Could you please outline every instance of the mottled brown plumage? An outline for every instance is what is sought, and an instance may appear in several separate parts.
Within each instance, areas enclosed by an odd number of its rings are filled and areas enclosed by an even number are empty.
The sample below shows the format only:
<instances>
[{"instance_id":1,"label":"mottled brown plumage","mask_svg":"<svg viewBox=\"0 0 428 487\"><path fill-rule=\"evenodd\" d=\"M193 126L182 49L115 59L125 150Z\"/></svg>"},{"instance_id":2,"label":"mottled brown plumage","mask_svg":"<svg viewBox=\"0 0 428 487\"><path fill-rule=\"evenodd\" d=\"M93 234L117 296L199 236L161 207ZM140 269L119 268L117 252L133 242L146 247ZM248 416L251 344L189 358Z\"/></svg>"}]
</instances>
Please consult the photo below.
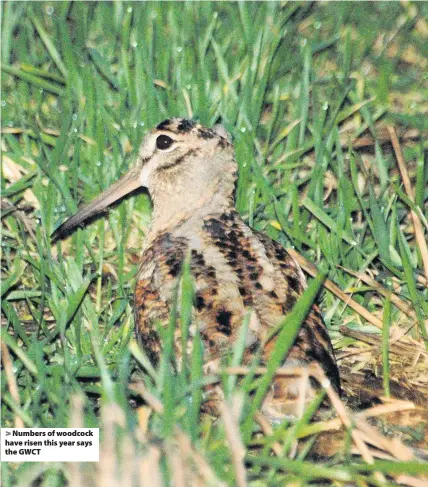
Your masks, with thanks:
<instances>
[{"instance_id":1,"label":"mottled brown plumage","mask_svg":"<svg viewBox=\"0 0 428 487\"><path fill-rule=\"evenodd\" d=\"M266 362L275 340L266 341L268 334L292 308L306 286L305 278L299 266L278 243L247 226L235 210L233 198L237 169L232 147L222 130L211 130L186 119L169 119L159 125L145 138L137 165L115 185L63 225L55 235L60 236L82 221L79 214L86 218L103 209L114 200L141 185L147 187L154 204L153 216L144 247L136 284L135 297L136 332L141 345L155 363L160 351L157 323L167 323L183 263L188 255L195 288L195 301L192 334L198 329L203 340L205 368L209 370L215 368L237 338L245 315L251 313L247 335L245 360L249 362L255 351L262 347L262 361ZM318 307L314 305L307 317L283 366L301 366L315 361L322 366L335 388L339 389L339 376L330 340ZM263 406L264 412L273 420L294 412L299 379L282 378L275 380ZM176 331L177 354L181 353L180 329ZM214 399L218 391L211 391Z\"/></svg>"}]
</instances>

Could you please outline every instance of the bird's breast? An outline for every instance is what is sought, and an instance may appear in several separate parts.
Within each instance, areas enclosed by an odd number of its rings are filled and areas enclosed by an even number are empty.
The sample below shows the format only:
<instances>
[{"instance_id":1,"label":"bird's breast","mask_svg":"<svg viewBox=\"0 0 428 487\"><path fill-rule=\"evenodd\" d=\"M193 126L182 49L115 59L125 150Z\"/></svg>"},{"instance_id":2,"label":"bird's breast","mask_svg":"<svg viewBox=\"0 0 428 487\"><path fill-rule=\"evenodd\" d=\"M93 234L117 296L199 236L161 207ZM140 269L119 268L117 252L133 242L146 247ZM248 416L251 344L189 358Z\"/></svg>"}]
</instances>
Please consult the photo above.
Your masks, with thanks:
<instances>
[{"instance_id":1,"label":"bird's breast","mask_svg":"<svg viewBox=\"0 0 428 487\"><path fill-rule=\"evenodd\" d=\"M136 310L145 308L144 302L148 295L147 289L153 290L150 296L156 295L163 306L158 306L155 313L151 314L149 322L141 313L137 316L139 329L151 327L154 318L158 315L158 320L165 319L164 309L171 309L175 299L180 313L180 277L183 264L188 258L194 286L194 326L201 333L207 352L212 355L220 355L235 341L239 334L244 318L248 314L249 324L245 342L250 346L264 341L270 328L278 323L283 315L286 298L286 287L282 281L263 244L252 231L237 217L226 216L220 217L207 217L197 225L190 223L174 230L158 236L144 252L136 290Z\"/></svg>"}]
</instances>

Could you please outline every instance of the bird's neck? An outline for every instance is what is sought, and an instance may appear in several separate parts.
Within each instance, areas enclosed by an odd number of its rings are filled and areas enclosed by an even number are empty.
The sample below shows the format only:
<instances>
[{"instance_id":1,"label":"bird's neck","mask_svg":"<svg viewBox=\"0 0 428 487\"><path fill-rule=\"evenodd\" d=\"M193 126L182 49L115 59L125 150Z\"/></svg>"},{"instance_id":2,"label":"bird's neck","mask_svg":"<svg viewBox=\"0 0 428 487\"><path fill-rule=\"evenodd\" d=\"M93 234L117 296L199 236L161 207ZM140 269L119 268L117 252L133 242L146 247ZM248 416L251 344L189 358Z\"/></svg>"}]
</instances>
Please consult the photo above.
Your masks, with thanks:
<instances>
[{"instance_id":1,"label":"bird's neck","mask_svg":"<svg viewBox=\"0 0 428 487\"><path fill-rule=\"evenodd\" d=\"M204 220L211 215L218 215L232 211L235 211L232 192L228 193L220 192L210 192L207 194L201 194L198 199L192 200L190 203L182 194L171 195L167 198L162 198L158 203L155 199L152 218L147 235L147 241L153 241L160 234L173 231L185 223L191 221L196 225Z\"/></svg>"}]
</instances>

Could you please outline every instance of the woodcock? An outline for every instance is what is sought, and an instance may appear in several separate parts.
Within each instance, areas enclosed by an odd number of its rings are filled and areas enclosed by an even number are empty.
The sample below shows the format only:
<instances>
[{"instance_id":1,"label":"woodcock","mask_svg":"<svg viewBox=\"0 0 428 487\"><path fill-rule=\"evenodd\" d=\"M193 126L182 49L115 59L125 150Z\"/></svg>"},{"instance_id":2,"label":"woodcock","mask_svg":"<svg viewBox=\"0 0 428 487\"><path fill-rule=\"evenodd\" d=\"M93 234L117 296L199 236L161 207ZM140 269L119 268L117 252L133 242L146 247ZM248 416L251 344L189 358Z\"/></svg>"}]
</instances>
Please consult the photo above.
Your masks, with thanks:
<instances>
[{"instance_id":1,"label":"woodcock","mask_svg":"<svg viewBox=\"0 0 428 487\"><path fill-rule=\"evenodd\" d=\"M167 324L183 262L189 256L195 291L193 329L198 329L204 344L204 359L206 371L214 368L237 338L246 313L251 313L246 339L246 361L262 346L264 363L268 359L274 340L266 341L268 334L292 308L306 287L306 281L301 269L280 244L246 225L234 207L234 190L238 168L234 155L234 150L222 126L209 129L191 120L172 118L161 123L146 136L140 150L137 163L129 172L102 194L59 227L53 235L54 239L61 238L85 220L104 210L121 197L142 186L148 189L153 203L153 214L146 238L135 290L136 333L143 348L155 364L160 351L159 337L157 331L159 323ZM318 306L314 305L307 317L283 365L293 367L315 362L321 365L334 387L339 390L339 375L331 343ZM263 404L263 411L272 420L293 414L299 389L298 378L276 378ZM177 354L180 354L180 330L176 331Z\"/></svg>"}]
</instances>

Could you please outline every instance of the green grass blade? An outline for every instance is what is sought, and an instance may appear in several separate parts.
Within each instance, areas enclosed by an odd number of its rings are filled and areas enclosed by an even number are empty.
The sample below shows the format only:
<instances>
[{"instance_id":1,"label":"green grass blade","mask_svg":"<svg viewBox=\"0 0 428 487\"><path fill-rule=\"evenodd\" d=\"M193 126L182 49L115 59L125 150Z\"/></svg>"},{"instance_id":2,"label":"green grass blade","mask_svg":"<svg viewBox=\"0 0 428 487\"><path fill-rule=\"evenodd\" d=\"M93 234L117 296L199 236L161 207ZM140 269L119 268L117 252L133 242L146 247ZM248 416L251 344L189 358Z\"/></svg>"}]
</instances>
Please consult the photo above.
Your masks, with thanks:
<instances>
[{"instance_id":1,"label":"green grass blade","mask_svg":"<svg viewBox=\"0 0 428 487\"><path fill-rule=\"evenodd\" d=\"M46 90L57 95L64 95L64 89L47 81L40 77L30 74L18 69L6 65L2 65L1 70L13 76L15 76L33 85Z\"/></svg>"},{"instance_id":2,"label":"green grass blade","mask_svg":"<svg viewBox=\"0 0 428 487\"><path fill-rule=\"evenodd\" d=\"M383 316L382 339L382 355L383 377L384 393L386 397L390 397L390 390L389 357L389 345L391 317L391 303L390 296L388 296L385 301Z\"/></svg>"},{"instance_id":3,"label":"green grass blade","mask_svg":"<svg viewBox=\"0 0 428 487\"><path fill-rule=\"evenodd\" d=\"M324 280L324 276L319 274L309 285L290 313L284 319L280 325L275 344L268 361L266 365L267 371L261 380L251 404L250 411L242 427L245 440L248 441L251 435L253 418L255 413L261 405L267 391L271 383L277 369L283 361L291 347L304 320L309 312L314 300L320 289Z\"/></svg>"},{"instance_id":4,"label":"green grass blade","mask_svg":"<svg viewBox=\"0 0 428 487\"><path fill-rule=\"evenodd\" d=\"M38 18L34 14L31 18L34 25L38 33L50 55L65 79L67 79L67 70L62 60L60 55L55 46L55 45L49 37Z\"/></svg>"}]
</instances>

